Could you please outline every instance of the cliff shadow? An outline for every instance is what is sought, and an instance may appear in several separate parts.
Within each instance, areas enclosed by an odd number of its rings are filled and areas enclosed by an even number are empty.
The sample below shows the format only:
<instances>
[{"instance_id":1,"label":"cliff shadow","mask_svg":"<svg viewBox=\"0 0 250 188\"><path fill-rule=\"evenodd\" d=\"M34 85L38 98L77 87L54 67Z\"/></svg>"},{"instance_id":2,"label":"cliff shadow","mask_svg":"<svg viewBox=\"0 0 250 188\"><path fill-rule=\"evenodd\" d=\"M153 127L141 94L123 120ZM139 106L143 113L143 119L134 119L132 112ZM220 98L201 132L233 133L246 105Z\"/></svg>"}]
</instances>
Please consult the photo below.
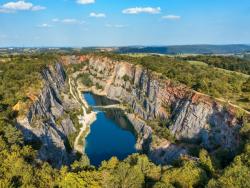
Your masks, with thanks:
<instances>
[{"instance_id":1,"label":"cliff shadow","mask_svg":"<svg viewBox=\"0 0 250 188\"><path fill-rule=\"evenodd\" d=\"M72 149L69 143L67 136L63 135L63 133L54 126L50 125L44 125L48 127L46 127L44 133L39 136L35 135L32 131L22 126L18 125L17 124L17 128L22 131L25 145L30 145L34 150L38 151L38 153L37 158L41 160L41 161L45 161L49 163L52 167L59 168L63 165L69 165L75 160L79 158L79 154L77 154L73 153ZM60 145L53 140L51 135L47 132L51 131L48 129L53 129L60 137L63 141L64 148L60 147Z\"/></svg>"}]
</instances>

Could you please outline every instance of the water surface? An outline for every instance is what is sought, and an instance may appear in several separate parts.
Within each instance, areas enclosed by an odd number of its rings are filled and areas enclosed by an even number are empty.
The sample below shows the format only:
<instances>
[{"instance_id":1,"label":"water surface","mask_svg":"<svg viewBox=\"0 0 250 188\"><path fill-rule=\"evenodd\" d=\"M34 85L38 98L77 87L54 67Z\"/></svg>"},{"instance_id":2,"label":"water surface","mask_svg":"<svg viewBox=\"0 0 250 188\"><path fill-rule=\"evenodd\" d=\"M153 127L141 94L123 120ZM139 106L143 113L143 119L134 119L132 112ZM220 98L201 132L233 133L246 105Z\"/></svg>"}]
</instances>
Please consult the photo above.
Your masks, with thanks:
<instances>
[{"instance_id":1,"label":"water surface","mask_svg":"<svg viewBox=\"0 0 250 188\"><path fill-rule=\"evenodd\" d=\"M124 115L121 110L116 109L112 109L103 111L100 109L95 109L95 111L98 111L97 120L91 125L90 130L90 134L87 136L86 141L85 152L88 156L90 160L91 164L96 166L100 165L101 161L110 159L112 156L116 156L117 158L121 160L125 158L129 155L136 152L135 147L136 139L132 125L129 122ZM90 93L84 93L83 96L90 106L101 106L113 104L118 103L108 99L104 97L97 96Z\"/></svg>"}]
</instances>

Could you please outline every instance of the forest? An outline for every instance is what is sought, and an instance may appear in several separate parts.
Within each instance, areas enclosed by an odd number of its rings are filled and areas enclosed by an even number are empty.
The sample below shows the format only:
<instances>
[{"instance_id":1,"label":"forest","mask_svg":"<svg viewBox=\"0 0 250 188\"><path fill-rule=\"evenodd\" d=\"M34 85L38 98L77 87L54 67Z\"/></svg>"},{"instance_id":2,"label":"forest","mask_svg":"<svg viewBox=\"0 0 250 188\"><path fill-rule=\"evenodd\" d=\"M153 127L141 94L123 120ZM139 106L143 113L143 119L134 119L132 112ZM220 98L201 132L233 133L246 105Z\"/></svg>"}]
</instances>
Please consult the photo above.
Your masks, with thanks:
<instances>
[{"instance_id":1,"label":"forest","mask_svg":"<svg viewBox=\"0 0 250 188\"><path fill-rule=\"evenodd\" d=\"M121 161L114 157L107 161L103 161L99 167L91 166L87 157L83 155L81 158L69 166L64 166L59 169L52 168L49 163L37 160L37 149L30 145L26 144L21 133L16 127L16 120L17 114L13 107L21 100L24 112L18 113L25 113L25 109L29 107L33 99L39 92L43 85L41 78L41 71L44 67L49 66L56 61L58 56L54 54L37 54L39 55L13 56L9 57L5 62L0 62L0 176L0 187L99 187L130 188L151 187L155 188L176 187L226 187L250 187L250 124L246 122L240 131L242 140L242 146L237 156L232 159L225 162L226 153L221 153L216 157L212 156L204 148L199 148L195 153L197 160L193 160L185 156L180 159L175 161L173 165L160 166L151 162L146 155L138 154L134 154ZM250 83L250 79L237 74L231 74L217 70L213 66L218 67L215 65L206 67L199 65L193 65L182 59L165 57L151 56L140 58L134 58L127 56L120 56L107 54L117 60L124 60L143 65L153 71L162 73L162 78L169 78L179 83L185 84L197 91L203 92L215 97L224 97L238 103L244 107L249 107L250 95L249 87ZM234 64L230 60L228 64ZM206 62L206 56L204 60L198 59ZM247 69L242 68L243 72Z\"/></svg>"},{"instance_id":2,"label":"forest","mask_svg":"<svg viewBox=\"0 0 250 188\"><path fill-rule=\"evenodd\" d=\"M116 50L115 51L122 54L129 53L148 53L169 54L211 54L209 55L216 54L232 54L248 52L250 51L250 46L248 45L235 44L233 45L185 45L165 46L138 46L132 47L134 46L126 47L121 47Z\"/></svg>"},{"instance_id":3,"label":"forest","mask_svg":"<svg viewBox=\"0 0 250 188\"><path fill-rule=\"evenodd\" d=\"M247 58L247 56L244 57L246 58L242 58L233 56L211 56L200 55L196 56L189 56L182 59L187 60L199 61L203 62L211 66L220 68L233 71L242 72L242 73L250 75L250 62Z\"/></svg>"}]
</instances>

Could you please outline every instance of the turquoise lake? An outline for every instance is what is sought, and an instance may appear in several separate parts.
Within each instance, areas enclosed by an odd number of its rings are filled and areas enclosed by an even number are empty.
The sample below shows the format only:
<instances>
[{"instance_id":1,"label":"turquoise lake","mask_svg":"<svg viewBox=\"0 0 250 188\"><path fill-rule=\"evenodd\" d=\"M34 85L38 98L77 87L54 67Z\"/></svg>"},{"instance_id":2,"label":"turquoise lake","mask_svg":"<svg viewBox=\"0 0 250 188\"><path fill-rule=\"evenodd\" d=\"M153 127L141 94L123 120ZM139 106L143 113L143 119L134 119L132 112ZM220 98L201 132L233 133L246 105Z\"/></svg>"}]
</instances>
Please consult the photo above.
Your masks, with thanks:
<instances>
[{"instance_id":1,"label":"turquoise lake","mask_svg":"<svg viewBox=\"0 0 250 188\"><path fill-rule=\"evenodd\" d=\"M90 132L86 139L85 152L89 158L91 164L96 166L100 165L103 160L109 160L112 156L116 156L118 159L122 160L131 154L136 152L135 146L136 142L136 138L133 127L124 115L122 111L118 109L105 109L105 111L100 109L93 109L97 112L97 118L95 122L90 126ZM117 102L108 99L105 97L97 96L90 93L83 93L83 96L87 102L91 107L98 106L102 106L114 104Z\"/></svg>"}]
</instances>

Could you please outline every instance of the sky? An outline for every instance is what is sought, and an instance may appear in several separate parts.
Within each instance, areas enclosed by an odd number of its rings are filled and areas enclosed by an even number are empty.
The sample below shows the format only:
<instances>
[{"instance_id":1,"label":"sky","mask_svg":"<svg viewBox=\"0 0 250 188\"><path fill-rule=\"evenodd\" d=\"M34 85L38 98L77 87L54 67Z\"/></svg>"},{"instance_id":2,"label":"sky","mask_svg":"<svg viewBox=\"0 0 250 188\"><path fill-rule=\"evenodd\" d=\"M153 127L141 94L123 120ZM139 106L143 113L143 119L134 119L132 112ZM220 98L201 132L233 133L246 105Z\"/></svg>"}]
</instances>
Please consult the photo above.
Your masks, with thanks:
<instances>
[{"instance_id":1,"label":"sky","mask_svg":"<svg viewBox=\"0 0 250 188\"><path fill-rule=\"evenodd\" d=\"M0 0L0 47L77 47L100 46L117 46L140 45L171 45L194 44L250 44L250 0Z\"/></svg>"}]
</instances>

